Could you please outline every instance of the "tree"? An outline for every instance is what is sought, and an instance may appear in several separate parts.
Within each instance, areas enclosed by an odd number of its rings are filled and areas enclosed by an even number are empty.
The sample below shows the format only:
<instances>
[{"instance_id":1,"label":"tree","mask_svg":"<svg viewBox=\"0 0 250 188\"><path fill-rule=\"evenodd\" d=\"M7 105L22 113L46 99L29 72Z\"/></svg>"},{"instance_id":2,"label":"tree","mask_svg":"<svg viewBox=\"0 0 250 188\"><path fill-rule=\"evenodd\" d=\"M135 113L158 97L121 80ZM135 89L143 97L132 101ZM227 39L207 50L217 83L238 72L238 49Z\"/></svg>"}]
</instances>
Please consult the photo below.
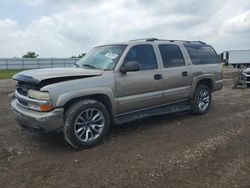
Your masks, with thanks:
<instances>
[{"instance_id":1,"label":"tree","mask_svg":"<svg viewBox=\"0 0 250 188\"><path fill-rule=\"evenodd\" d=\"M86 54L87 53L82 53L77 56L71 56L71 58L81 58L85 56Z\"/></svg>"},{"instance_id":2,"label":"tree","mask_svg":"<svg viewBox=\"0 0 250 188\"><path fill-rule=\"evenodd\" d=\"M24 56L23 54L22 58L37 58L39 55L34 52L28 51L30 52L27 52Z\"/></svg>"},{"instance_id":3,"label":"tree","mask_svg":"<svg viewBox=\"0 0 250 188\"><path fill-rule=\"evenodd\" d=\"M81 58L85 56L87 54L84 53L82 53L78 55L77 58Z\"/></svg>"}]
</instances>

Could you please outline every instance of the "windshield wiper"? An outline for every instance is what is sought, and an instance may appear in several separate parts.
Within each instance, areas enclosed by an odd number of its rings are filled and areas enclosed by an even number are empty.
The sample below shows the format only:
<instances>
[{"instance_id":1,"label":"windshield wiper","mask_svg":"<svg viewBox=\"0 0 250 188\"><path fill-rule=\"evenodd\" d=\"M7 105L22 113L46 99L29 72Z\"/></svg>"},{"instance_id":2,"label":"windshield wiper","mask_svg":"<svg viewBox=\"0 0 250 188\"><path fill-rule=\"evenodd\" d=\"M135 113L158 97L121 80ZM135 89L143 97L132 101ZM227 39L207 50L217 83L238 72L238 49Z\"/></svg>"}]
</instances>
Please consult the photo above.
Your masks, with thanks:
<instances>
[{"instance_id":1,"label":"windshield wiper","mask_svg":"<svg viewBox=\"0 0 250 188\"><path fill-rule=\"evenodd\" d=\"M76 63L74 63L74 66L78 67L76 68L81 67Z\"/></svg>"},{"instance_id":2,"label":"windshield wiper","mask_svg":"<svg viewBox=\"0 0 250 188\"><path fill-rule=\"evenodd\" d=\"M81 66L85 66L88 67L92 69L98 69L94 66L89 64L84 64Z\"/></svg>"}]
</instances>

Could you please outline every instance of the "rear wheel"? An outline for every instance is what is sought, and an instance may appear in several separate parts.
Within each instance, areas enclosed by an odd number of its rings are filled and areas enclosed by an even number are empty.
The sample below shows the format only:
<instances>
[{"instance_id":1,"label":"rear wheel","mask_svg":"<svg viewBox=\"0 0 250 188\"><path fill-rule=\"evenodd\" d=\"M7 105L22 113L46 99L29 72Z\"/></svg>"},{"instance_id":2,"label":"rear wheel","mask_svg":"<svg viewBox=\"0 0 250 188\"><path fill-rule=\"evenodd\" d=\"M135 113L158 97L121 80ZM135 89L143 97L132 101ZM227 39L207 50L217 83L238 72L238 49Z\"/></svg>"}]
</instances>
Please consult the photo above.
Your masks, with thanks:
<instances>
[{"instance_id":1,"label":"rear wheel","mask_svg":"<svg viewBox=\"0 0 250 188\"><path fill-rule=\"evenodd\" d=\"M75 103L69 108L65 114L65 119L64 136L67 142L75 148L79 148L80 149L92 147L102 140L106 135L108 131L110 123L110 117L108 112L105 106L101 103L95 100L87 99L88 100L79 101Z\"/></svg>"},{"instance_id":2,"label":"rear wheel","mask_svg":"<svg viewBox=\"0 0 250 188\"><path fill-rule=\"evenodd\" d=\"M195 93L194 98L191 102L191 112L195 114L204 114L209 110L211 103L211 99L212 99L211 95L211 91L209 87L206 85L201 84L197 86Z\"/></svg>"},{"instance_id":3,"label":"rear wheel","mask_svg":"<svg viewBox=\"0 0 250 188\"><path fill-rule=\"evenodd\" d=\"M247 83L247 87L250 87L250 83Z\"/></svg>"}]
</instances>

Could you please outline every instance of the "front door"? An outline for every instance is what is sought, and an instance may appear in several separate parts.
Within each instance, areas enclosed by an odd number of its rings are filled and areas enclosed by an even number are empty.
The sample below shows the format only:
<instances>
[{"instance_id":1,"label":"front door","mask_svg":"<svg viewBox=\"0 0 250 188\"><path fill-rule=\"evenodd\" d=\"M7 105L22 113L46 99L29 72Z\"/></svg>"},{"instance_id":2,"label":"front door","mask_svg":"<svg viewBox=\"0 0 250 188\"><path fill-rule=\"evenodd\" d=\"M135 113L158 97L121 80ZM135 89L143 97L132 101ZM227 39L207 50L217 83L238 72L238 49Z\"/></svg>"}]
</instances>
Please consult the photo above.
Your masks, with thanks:
<instances>
[{"instance_id":1,"label":"front door","mask_svg":"<svg viewBox=\"0 0 250 188\"><path fill-rule=\"evenodd\" d=\"M127 54L125 58L123 63L130 61L135 61L139 62L140 70L133 72L127 72L125 75L119 72L115 73L116 91L117 96L116 97L118 106L118 113L124 113L142 109L154 106L161 104L163 97L162 89L163 81L160 68L158 70L158 66L154 51L153 46L149 44L143 45L137 45L132 47Z\"/></svg>"}]
</instances>

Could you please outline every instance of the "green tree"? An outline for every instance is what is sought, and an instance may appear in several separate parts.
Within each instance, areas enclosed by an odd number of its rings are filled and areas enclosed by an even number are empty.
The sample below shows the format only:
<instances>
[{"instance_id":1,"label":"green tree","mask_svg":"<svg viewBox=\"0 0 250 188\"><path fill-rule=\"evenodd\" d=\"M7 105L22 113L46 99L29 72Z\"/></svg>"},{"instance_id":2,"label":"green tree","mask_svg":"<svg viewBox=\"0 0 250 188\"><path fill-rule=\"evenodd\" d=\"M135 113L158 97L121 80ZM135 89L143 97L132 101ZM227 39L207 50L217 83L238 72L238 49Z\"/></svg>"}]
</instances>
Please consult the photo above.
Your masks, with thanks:
<instances>
[{"instance_id":1,"label":"green tree","mask_svg":"<svg viewBox=\"0 0 250 188\"><path fill-rule=\"evenodd\" d=\"M34 52L28 51L30 52L27 52L24 56L23 54L22 58L37 58L39 55Z\"/></svg>"},{"instance_id":2,"label":"green tree","mask_svg":"<svg viewBox=\"0 0 250 188\"><path fill-rule=\"evenodd\" d=\"M87 54L84 53L82 53L78 55L77 58L81 58L85 56Z\"/></svg>"},{"instance_id":3,"label":"green tree","mask_svg":"<svg viewBox=\"0 0 250 188\"><path fill-rule=\"evenodd\" d=\"M82 53L77 56L71 56L71 58L81 58L85 56L86 54L87 53Z\"/></svg>"}]
</instances>

